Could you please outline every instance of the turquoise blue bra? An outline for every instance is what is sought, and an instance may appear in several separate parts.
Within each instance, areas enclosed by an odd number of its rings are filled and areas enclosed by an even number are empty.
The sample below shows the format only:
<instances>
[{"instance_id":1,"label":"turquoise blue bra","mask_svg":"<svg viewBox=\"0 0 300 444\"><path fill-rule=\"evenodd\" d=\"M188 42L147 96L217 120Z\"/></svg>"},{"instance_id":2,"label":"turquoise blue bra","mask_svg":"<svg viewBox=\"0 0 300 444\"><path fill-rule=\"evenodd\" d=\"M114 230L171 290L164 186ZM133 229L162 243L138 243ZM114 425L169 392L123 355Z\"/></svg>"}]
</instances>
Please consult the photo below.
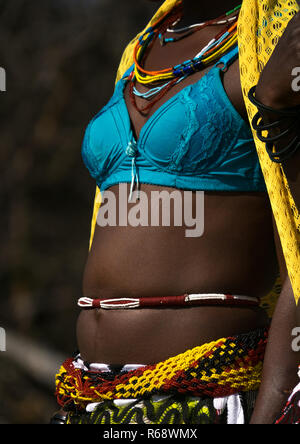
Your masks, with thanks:
<instances>
[{"instance_id":1,"label":"turquoise blue bra","mask_svg":"<svg viewBox=\"0 0 300 444\"><path fill-rule=\"evenodd\" d=\"M94 118L89 124L83 141L82 154L84 162L101 191L120 183L132 183L137 182L189 190L256 191L266 191L265 183L262 174L250 126L243 120L230 101L222 85L221 72L239 56L237 47L224 57L197 82L182 89L161 106L146 122L142 128L138 140L134 137L130 118L124 97L124 90L128 75L134 67L131 67L117 84L113 95L107 104ZM221 62L225 67L220 67Z\"/></svg>"}]
</instances>

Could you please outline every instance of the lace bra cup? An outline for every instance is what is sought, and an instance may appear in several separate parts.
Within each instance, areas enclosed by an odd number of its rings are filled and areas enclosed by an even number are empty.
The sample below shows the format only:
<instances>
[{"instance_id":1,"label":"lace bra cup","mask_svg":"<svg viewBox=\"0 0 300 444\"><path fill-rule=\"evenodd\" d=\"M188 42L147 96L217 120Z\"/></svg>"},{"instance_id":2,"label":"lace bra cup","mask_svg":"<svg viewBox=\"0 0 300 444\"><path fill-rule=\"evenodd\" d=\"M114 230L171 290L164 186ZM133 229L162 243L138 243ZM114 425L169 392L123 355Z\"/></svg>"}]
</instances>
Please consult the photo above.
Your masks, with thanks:
<instances>
[{"instance_id":1,"label":"lace bra cup","mask_svg":"<svg viewBox=\"0 0 300 444\"><path fill-rule=\"evenodd\" d=\"M88 169L101 191L121 182L128 183L132 182L134 173L138 175L139 182L188 190L258 191L266 191L265 185L250 127L242 118L231 103L224 89L221 78L222 72L238 55L237 50L224 57L197 82L183 88L160 107L146 122L140 132L138 140L134 137L130 118L124 96L124 90L131 67L116 85L114 93L111 99L89 124L85 134L82 150L83 159ZM224 67L219 67L222 62Z\"/></svg>"}]
</instances>

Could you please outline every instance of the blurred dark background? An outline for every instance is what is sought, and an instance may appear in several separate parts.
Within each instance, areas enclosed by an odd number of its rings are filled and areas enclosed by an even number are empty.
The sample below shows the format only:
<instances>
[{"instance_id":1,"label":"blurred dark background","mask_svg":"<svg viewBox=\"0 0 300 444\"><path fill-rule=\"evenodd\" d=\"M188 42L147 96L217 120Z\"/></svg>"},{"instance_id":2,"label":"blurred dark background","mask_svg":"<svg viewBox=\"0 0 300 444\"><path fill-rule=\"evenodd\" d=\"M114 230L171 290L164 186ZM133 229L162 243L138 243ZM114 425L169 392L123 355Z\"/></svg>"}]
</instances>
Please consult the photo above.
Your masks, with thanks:
<instances>
[{"instance_id":1,"label":"blurred dark background","mask_svg":"<svg viewBox=\"0 0 300 444\"><path fill-rule=\"evenodd\" d=\"M61 359L68 357L76 350L75 326L78 313L76 302L81 295L82 274L87 255L95 185L81 161L81 143L86 125L96 112L106 103L113 91L115 74L124 47L151 17L157 5L146 0L0 0L0 66L6 70L7 92L0 92L0 144L0 242L0 326L6 330L6 351L0 351L0 424L35 423L47 423L51 415L57 408L54 397L54 374Z\"/></svg>"}]
</instances>

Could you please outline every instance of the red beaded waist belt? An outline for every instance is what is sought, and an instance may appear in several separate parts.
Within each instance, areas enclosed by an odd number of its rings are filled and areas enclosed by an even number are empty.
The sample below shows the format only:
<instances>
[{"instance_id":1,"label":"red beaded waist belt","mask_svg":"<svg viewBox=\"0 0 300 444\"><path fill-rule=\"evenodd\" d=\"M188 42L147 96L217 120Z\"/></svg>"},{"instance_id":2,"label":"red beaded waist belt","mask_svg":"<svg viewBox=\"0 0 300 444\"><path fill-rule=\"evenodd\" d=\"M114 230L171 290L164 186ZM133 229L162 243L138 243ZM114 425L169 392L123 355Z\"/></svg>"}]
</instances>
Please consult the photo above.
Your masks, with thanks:
<instances>
[{"instance_id":1,"label":"red beaded waist belt","mask_svg":"<svg viewBox=\"0 0 300 444\"><path fill-rule=\"evenodd\" d=\"M173 296L153 297L131 298L99 299L94 299L86 297L83 297L78 300L78 306L82 308L120 309L148 308L155 307L174 307L210 305L249 306L259 306L259 299L255 297L239 295L225 294L183 294L185 295Z\"/></svg>"}]
</instances>

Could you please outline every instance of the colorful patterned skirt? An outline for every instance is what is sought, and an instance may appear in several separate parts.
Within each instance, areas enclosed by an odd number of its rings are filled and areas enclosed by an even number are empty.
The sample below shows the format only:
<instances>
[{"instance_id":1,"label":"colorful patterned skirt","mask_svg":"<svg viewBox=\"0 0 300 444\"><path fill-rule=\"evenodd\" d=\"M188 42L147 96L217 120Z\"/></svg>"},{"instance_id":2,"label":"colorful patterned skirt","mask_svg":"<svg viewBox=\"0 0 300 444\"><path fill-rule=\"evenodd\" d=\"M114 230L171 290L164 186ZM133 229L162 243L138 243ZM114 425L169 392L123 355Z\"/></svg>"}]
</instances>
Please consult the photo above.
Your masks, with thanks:
<instances>
[{"instance_id":1,"label":"colorful patterned skirt","mask_svg":"<svg viewBox=\"0 0 300 444\"><path fill-rule=\"evenodd\" d=\"M221 339L192 349L157 364L133 367L127 366L114 370L107 365L84 363L79 355L65 361L56 377L56 395L58 403L67 414L67 423L74 424L232 424L245 424L249 422L254 406L257 391L260 385L263 361L267 340L268 329L260 329L249 333Z\"/></svg>"}]
</instances>

